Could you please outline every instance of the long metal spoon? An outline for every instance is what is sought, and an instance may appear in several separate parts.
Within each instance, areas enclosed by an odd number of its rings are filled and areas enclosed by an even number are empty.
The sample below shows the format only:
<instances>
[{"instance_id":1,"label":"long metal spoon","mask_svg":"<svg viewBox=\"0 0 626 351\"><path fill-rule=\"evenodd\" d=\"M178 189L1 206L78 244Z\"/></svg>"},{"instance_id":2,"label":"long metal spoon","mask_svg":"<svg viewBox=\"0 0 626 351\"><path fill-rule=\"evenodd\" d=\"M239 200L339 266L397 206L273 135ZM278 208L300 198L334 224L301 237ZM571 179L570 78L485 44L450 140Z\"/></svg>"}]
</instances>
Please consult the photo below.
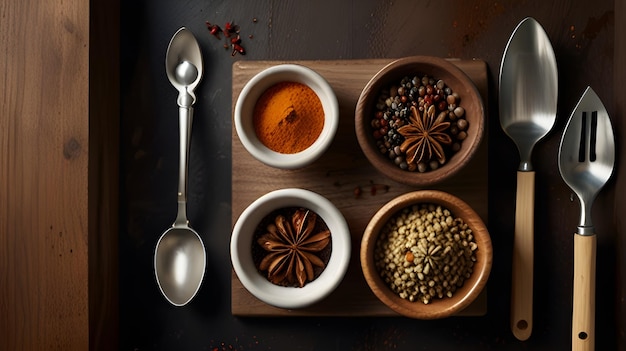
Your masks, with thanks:
<instances>
[{"instance_id":1,"label":"long metal spoon","mask_svg":"<svg viewBox=\"0 0 626 351\"><path fill-rule=\"evenodd\" d=\"M596 236L591 215L592 206L596 196L612 175L615 162L615 148L613 132L609 116L602 102L594 91L588 86L573 112L568 122L561 140L559 151L559 170L565 182L577 195L580 201L581 209L580 222L574 237L574 280L572 324L572 350L593 350L595 345L595 284L596 262Z\"/></svg>"},{"instance_id":2,"label":"long metal spoon","mask_svg":"<svg viewBox=\"0 0 626 351\"><path fill-rule=\"evenodd\" d=\"M508 42L501 62L499 81L499 102L501 127L516 144L520 155L520 162L517 174L517 185L515 227L512 268L511 321L512 333L520 340L527 340L532 332L533 295L534 227L534 190L535 174L531 162L531 156L534 145L552 129L556 119L558 84L556 60L552 46L546 33L539 23L532 18L525 18L517 26Z\"/></svg>"},{"instance_id":3,"label":"long metal spoon","mask_svg":"<svg viewBox=\"0 0 626 351\"><path fill-rule=\"evenodd\" d=\"M190 31L183 27L175 33L169 44L166 56L166 70L169 81L179 92L177 100L179 108L180 143L178 198L178 212L174 224L162 234L157 243L154 260L155 274L158 285L165 298L172 304L176 306L186 305L196 294L199 289L203 279L206 265L206 254L204 245L198 233L190 227L186 214L187 167L193 112L192 106L196 99L194 91L202 76L202 69L203 65L200 48L194 36Z\"/></svg>"}]
</instances>

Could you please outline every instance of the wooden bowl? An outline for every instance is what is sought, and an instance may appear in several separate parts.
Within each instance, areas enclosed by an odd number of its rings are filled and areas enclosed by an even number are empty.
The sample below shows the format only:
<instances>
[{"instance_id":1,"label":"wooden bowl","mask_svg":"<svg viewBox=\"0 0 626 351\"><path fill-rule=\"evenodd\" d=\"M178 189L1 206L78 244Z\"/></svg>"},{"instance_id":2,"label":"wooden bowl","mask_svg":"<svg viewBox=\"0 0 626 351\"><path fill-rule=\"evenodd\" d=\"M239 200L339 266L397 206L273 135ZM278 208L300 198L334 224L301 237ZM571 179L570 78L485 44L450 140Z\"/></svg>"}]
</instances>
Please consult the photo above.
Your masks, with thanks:
<instances>
[{"instance_id":1,"label":"wooden bowl","mask_svg":"<svg viewBox=\"0 0 626 351\"><path fill-rule=\"evenodd\" d=\"M439 183L454 175L464 167L473 157L481 142L484 132L484 109L482 99L475 85L465 73L449 61L440 58L423 56L415 56L399 59L390 63L375 74L363 89L356 106L355 117L355 128L358 141L363 152L371 164L382 173L395 181L413 186L421 187ZM448 157L446 162L436 169L424 172L404 170L394 163L387 154L382 154L378 147L371 124L374 116L381 91L399 83L402 78L407 76L412 77L416 75L427 75L437 80L441 79L455 92L460 95L460 104L465 110L465 118L469 124L467 131L467 136L462 142L460 150Z\"/></svg>"},{"instance_id":2,"label":"wooden bowl","mask_svg":"<svg viewBox=\"0 0 626 351\"><path fill-rule=\"evenodd\" d=\"M491 270L493 257L491 240L487 229L480 217L472 208L459 198L445 192L430 190L421 190L400 195L386 204L374 215L364 231L360 252L360 259L363 273L368 284L373 292L383 303L396 312L404 316L419 319L438 319L451 316L459 312L471 304L479 295L485 286ZM477 248L474 252L476 258L471 275L464 282L452 295L452 297L434 298L427 305L420 301L410 301L401 297L385 282L376 266L375 257L376 242L379 238L381 231L388 221L401 211L415 204L422 204L424 203L439 205L450 210L453 216L462 218L472 231Z\"/></svg>"}]
</instances>

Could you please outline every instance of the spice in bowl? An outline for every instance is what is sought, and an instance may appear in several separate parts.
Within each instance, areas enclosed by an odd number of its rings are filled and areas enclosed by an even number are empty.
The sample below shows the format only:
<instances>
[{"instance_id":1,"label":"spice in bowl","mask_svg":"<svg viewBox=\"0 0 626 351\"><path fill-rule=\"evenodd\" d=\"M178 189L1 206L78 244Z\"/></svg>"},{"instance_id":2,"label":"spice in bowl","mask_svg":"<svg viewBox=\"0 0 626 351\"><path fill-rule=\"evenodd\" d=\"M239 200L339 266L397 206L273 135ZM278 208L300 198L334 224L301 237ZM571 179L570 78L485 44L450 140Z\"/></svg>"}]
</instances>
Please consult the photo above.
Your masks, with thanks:
<instances>
[{"instance_id":1,"label":"spice in bowl","mask_svg":"<svg viewBox=\"0 0 626 351\"><path fill-rule=\"evenodd\" d=\"M444 164L452 155L460 150L462 142L467 136L468 122L465 118L465 109L460 105L461 97L442 81L426 75L420 77L416 75L412 77L405 76L396 84L382 90L379 95L371 121L372 133L380 152L386 155L401 169L411 171L426 172L437 169Z\"/></svg>"},{"instance_id":2,"label":"spice in bowl","mask_svg":"<svg viewBox=\"0 0 626 351\"><path fill-rule=\"evenodd\" d=\"M416 204L402 210L388 220L382 229L374 247L374 263L379 274L388 287L402 298L411 301L420 301L426 305L434 300L452 296L472 274L478 248L471 229L461 218L456 217L447 209L439 205L429 204Z\"/></svg>"},{"instance_id":3,"label":"spice in bowl","mask_svg":"<svg viewBox=\"0 0 626 351\"><path fill-rule=\"evenodd\" d=\"M290 207L276 210L266 216L257 228L254 238L252 251L253 259L258 270L265 275L269 281L276 285L302 288L307 283L319 277L329 261L331 252L331 234L325 222L314 212L309 209Z\"/></svg>"},{"instance_id":4,"label":"spice in bowl","mask_svg":"<svg viewBox=\"0 0 626 351\"><path fill-rule=\"evenodd\" d=\"M263 93L255 105L253 117L254 128L258 138L265 146L274 151L285 154L292 154L300 152L308 148L316 141L323 129L325 117L323 107L319 98L311 88L304 84L296 82L281 82L272 86Z\"/></svg>"}]
</instances>

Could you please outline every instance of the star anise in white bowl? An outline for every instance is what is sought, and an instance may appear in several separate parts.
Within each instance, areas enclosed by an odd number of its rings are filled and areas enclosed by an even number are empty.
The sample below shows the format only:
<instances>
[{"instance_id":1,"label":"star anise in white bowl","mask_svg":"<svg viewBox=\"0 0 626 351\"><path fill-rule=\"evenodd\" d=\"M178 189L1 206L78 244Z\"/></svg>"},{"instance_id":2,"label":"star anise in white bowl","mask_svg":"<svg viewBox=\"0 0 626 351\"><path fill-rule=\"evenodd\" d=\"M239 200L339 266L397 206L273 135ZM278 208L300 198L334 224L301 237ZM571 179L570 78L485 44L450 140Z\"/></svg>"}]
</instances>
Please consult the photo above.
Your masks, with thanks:
<instances>
[{"instance_id":1,"label":"star anise in white bowl","mask_svg":"<svg viewBox=\"0 0 626 351\"><path fill-rule=\"evenodd\" d=\"M275 307L290 309L306 307L323 299L335 290L342 280L347 270L351 253L351 236L346 220L334 204L324 197L312 191L294 188L274 190L260 197L249 205L239 216L233 228L230 246L233 269L241 284L256 298ZM285 209L291 209L292 213L284 215ZM276 218L283 212L283 218ZM321 260L323 267L319 265Z\"/></svg>"}]
</instances>

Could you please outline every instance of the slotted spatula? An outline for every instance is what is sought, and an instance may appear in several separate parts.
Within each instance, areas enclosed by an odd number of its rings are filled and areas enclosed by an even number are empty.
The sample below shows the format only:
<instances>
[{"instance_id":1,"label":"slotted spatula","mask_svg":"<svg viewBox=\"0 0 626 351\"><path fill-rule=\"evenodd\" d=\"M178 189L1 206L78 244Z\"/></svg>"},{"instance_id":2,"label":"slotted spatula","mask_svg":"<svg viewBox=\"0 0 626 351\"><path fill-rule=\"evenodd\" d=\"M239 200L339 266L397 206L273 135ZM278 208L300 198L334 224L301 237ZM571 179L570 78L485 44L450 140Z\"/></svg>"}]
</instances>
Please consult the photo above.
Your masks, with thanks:
<instances>
[{"instance_id":1,"label":"slotted spatula","mask_svg":"<svg viewBox=\"0 0 626 351\"><path fill-rule=\"evenodd\" d=\"M572 350L594 350L595 340L595 289L596 257L596 237L591 215L592 204L600 190L607 182L613 171L615 160L615 149L614 136L609 116L597 94L588 86L570 117L561 140L559 151L559 169L562 177L566 183L578 196L581 206L580 222L574 236L574 279L572 329Z\"/></svg>"}]
</instances>

